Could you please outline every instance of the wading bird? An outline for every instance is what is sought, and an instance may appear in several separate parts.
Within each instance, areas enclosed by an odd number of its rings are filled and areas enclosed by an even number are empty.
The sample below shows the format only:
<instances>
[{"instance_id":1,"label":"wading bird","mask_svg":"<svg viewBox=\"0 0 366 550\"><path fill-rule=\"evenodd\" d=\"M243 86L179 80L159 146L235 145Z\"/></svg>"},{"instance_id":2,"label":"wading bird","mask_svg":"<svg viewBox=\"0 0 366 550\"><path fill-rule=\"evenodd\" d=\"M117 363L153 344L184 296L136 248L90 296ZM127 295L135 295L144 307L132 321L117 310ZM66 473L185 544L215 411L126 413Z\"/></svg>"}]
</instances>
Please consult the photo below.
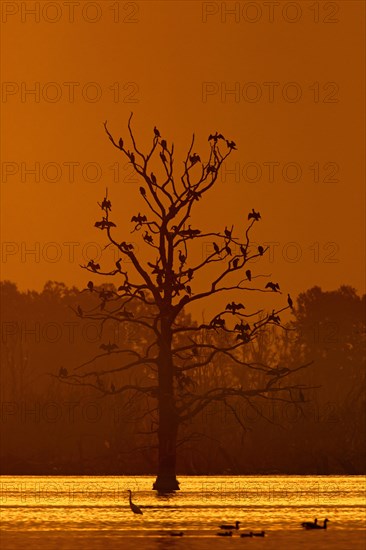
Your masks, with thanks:
<instances>
[{"instance_id":1,"label":"wading bird","mask_svg":"<svg viewBox=\"0 0 366 550\"><path fill-rule=\"evenodd\" d=\"M129 504L131 509L134 514L140 514L142 515L143 513L139 507L132 502L132 491L130 490L128 490L129 496Z\"/></svg>"}]
</instances>

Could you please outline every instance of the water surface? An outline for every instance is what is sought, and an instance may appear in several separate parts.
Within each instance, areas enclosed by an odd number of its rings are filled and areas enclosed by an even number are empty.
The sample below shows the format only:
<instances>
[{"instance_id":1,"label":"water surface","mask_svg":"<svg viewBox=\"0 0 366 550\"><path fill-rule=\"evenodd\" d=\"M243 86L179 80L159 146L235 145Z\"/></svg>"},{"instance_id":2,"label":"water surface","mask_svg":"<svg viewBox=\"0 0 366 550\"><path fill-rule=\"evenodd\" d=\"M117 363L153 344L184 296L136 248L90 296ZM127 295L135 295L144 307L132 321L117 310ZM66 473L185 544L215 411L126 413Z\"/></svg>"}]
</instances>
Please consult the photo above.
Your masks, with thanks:
<instances>
[{"instance_id":1,"label":"water surface","mask_svg":"<svg viewBox=\"0 0 366 550\"><path fill-rule=\"evenodd\" d=\"M169 496L159 496L151 490L154 479L148 476L128 477L100 477L2 476L1 481L1 550L22 549L32 550L119 549L156 550L189 548L201 550L228 546L232 548L241 546L271 549L336 549L349 550L366 548L365 515L366 511L365 491L366 478L362 476L255 476L192 477L180 476L181 491ZM300 522L315 519L322 521L326 517L330 520L327 531L305 531L300 528ZM216 535L220 523L241 521L240 531L234 531L232 537L221 538ZM134 515L129 508L127 489L133 490L133 499L143 510L143 516ZM240 532L266 530L265 538L240 538ZM172 530L184 531L184 536L180 538L169 536Z\"/></svg>"}]
</instances>

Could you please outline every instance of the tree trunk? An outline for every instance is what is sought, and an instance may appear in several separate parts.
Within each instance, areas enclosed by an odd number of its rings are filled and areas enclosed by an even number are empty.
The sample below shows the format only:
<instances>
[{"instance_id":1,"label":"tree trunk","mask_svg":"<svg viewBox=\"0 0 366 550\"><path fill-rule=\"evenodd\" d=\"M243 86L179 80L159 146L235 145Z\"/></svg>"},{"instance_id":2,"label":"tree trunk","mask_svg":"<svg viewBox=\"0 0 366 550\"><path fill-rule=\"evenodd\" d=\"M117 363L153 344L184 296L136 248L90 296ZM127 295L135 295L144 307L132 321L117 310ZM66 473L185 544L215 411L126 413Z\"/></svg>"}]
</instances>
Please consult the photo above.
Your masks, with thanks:
<instances>
[{"instance_id":1,"label":"tree trunk","mask_svg":"<svg viewBox=\"0 0 366 550\"><path fill-rule=\"evenodd\" d=\"M176 478L176 447L179 421L176 409L174 391L174 368L171 348L172 338L170 322L162 318L158 369L159 383L158 410L159 414L158 441L158 474L152 489L162 492L168 492L179 490L179 483Z\"/></svg>"}]
</instances>

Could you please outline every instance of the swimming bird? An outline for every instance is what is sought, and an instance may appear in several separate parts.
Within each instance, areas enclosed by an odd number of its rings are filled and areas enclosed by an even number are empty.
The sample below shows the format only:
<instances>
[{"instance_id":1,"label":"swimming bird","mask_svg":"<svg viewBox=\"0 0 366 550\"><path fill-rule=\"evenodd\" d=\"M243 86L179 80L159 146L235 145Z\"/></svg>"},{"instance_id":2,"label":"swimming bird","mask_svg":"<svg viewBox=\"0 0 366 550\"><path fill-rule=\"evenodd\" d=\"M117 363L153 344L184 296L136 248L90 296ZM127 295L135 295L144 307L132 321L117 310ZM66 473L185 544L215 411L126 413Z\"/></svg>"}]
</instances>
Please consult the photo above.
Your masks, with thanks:
<instances>
[{"instance_id":1,"label":"swimming bird","mask_svg":"<svg viewBox=\"0 0 366 550\"><path fill-rule=\"evenodd\" d=\"M261 530L263 531L261 531L257 533L252 532L252 536L259 537L264 537L265 535L265 531Z\"/></svg>"},{"instance_id":2,"label":"swimming bird","mask_svg":"<svg viewBox=\"0 0 366 550\"><path fill-rule=\"evenodd\" d=\"M327 524L329 521L327 517L323 522L323 526L322 526L318 524L317 523L315 527L313 528L317 529L327 529Z\"/></svg>"},{"instance_id":3,"label":"swimming bird","mask_svg":"<svg viewBox=\"0 0 366 550\"><path fill-rule=\"evenodd\" d=\"M185 534L181 531L172 531L171 533L170 531L170 536L182 536Z\"/></svg>"},{"instance_id":4,"label":"swimming bird","mask_svg":"<svg viewBox=\"0 0 366 550\"><path fill-rule=\"evenodd\" d=\"M304 528L307 529L312 529L317 528L317 517L316 519L315 517L314 522L304 522L300 525Z\"/></svg>"},{"instance_id":5,"label":"swimming bird","mask_svg":"<svg viewBox=\"0 0 366 550\"><path fill-rule=\"evenodd\" d=\"M248 532L250 533L243 533L239 536L242 538L249 537L253 537L253 532Z\"/></svg>"},{"instance_id":6,"label":"swimming bird","mask_svg":"<svg viewBox=\"0 0 366 550\"><path fill-rule=\"evenodd\" d=\"M132 492L129 488L128 490L129 494L129 501L130 507L133 513L136 514L140 514L142 515L143 513L139 507L133 503L131 498L132 496Z\"/></svg>"},{"instance_id":7,"label":"swimming bird","mask_svg":"<svg viewBox=\"0 0 366 550\"><path fill-rule=\"evenodd\" d=\"M238 530L239 528L240 521L235 521L235 525L230 525L224 524L220 526L220 529L227 530L234 530L232 529Z\"/></svg>"},{"instance_id":8,"label":"swimming bird","mask_svg":"<svg viewBox=\"0 0 366 550\"><path fill-rule=\"evenodd\" d=\"M217 536L232 536L232 531L227 531L223 532L219 532L218 531Z\"/></svg>"}]
</instances>

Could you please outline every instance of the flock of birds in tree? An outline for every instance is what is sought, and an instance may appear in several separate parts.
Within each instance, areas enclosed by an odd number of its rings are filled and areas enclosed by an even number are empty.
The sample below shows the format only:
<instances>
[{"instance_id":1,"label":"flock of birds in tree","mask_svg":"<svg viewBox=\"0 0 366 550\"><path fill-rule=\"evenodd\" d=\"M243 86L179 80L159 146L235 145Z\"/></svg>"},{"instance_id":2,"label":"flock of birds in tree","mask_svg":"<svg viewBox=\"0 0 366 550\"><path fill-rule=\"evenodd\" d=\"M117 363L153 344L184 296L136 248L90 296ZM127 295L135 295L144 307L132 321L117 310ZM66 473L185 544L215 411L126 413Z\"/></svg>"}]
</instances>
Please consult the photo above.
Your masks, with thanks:
<instances>
[{"instance_id":1,"label":"flock of birds in tree","mask_svg":"<svg viewBox=\"0 0 366 550\"><path fill-rule=\"evenodd\" d=\"M232 249L229 245L235 242L232 236L233 228L229 229L225 227L223 234L225 240L225 244L222 248L215 242L212 243L215 254L219 256L224 253L231 257ZM183 242L187 239L192 239L200 235L201 231L197 229L192 229L189 224L187 228L178 229L178 226L173 226L171 230L183 238ZM186 276L189 282L193 276L193 269L184 270L187 258L187 252L184 254L182 250L178 250L178 257L180 264L178 277ZM132 232L140 230L144 225L149 227L149 223L146 216L139 213L131 217L131 222L135 224L135 228ZM152 273L157 275L157 283L161 286L163 282L163 270L159 267L158 263L154 264L148 261L148 265L153 268ZM95 226L101 229L116 227L113 222L108 221L106 217L103 217L101 222L95 222ZM177 295L183 289L190 297L192 294L191 286L177 281L176 290ZM265 290L270 290L273 292L281 292L280 287L278 282L269 281L265 286ZM152 247L157 248L154 242L152 235L146 230L142 236L143 240ZM248 215L248 220L259 221L262 215L253 208ZM97 272L101 269L100 264L90 260L86 267L93 272ZM100 206L106 212L111 209L111 202L105 197ZM232 271L239 268L240 257L235 257L230 264ZM128 252L134 248L131 243L122 242L120 245L122 249ZM247 246L240 245L240 250L245 261L248 253ZM248 281L252 282L252 271L248 268L245 272ZM122 272L121 258L116 261L117 272ZM259 255L262 256L266 250L260 244L257 249ZM288 293L287 301L290 308L293 309L293 301ZM216 134L210 139L223 139L221 134ZM140 192L144 197L146 194L146 190L140 186ZM224 326L215 321L212 326ZM236 313L236 308L233 302L232 313ZM93 283L89 282L88 287L91 292ZM279 318L273 318L272 321L279 323ZM150 176L155 179L154 173ZM121 290L127 290L125 287Z\"/></svg>"},{"instance_id":2,"label":"flock of birds in tree","mask_svg":"<svg viewBox=\"0 0 366 550\"><path fill-rule=\"evenodd\" d=\"M234 524L223 524L219 526L220 530L217 534L217 536L224 537L232 537L234 531L238 531L240 528L240 521L235 521ZM302 527L306 530L323 530L327 529L328 518L325 518L322 525L319 524L316 517L313 522L305 522L301 523L301 527ZM132 491L128 488L129 498L129 503L131 511L135 514L139 515L143 515L141 508L132 502ZM264 530L257 532L251 531L239 534L241 538L265 537L266 533ZM170 534L172 536L183 536L185 532L181 531L171 531Z\"/></svg>"}]
</instances>

